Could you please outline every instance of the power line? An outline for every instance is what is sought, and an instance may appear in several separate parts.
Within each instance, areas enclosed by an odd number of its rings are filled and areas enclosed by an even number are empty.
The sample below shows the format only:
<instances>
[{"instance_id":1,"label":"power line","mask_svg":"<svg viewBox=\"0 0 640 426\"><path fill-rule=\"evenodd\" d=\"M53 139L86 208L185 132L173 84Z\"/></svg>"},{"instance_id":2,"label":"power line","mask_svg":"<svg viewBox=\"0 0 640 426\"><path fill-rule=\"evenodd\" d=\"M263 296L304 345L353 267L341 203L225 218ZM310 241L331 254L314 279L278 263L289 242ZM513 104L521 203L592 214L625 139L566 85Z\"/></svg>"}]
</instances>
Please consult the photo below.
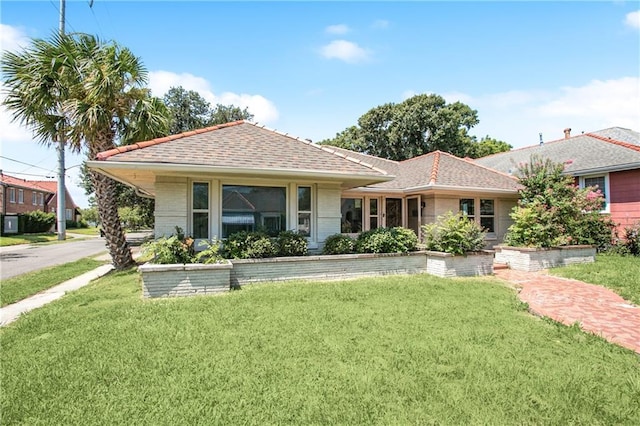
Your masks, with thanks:
<instances>
[{"instance_id":1,"label":"power line","mask_svg":"<svg viewBox=\"0 0 640 426\"><path fill-rule=\"evenodd\" d=\"M50 172L51 170L52 169L48 169L35 165L31 164L17 160L13 159L3 156L0 155L0 159L1 158L14 162L29 166L35 168L36 168Z\"/></svg>"},{"instance_id":2,"label":"power line","mask_svg":"<svg viewBox=\"0 0 640 426\"><path fill-rule=\"evenodd\" d=\"M50 178L55 178L55 176L39 174L33 174L29 173L17 172L11 171L1 170L3 174L14 175L19 175L32 176Z\"/></svg>"}]
</instances>

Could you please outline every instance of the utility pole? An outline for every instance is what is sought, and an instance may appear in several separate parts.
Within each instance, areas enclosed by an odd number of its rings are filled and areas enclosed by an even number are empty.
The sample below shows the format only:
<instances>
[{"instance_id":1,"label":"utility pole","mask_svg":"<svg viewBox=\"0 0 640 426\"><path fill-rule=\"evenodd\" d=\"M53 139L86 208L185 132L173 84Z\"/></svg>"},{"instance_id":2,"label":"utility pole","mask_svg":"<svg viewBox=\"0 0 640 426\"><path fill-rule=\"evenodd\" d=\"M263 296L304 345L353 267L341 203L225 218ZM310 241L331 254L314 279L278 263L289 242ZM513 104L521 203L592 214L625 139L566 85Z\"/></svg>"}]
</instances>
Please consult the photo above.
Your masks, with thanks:
<instances>
[{"instance_id":1,"label":"utility pole","mask_svg":"<svg viewBox=\"0 0 640 426\"><path fill-rule=\"evenodd\" d=\"M57 149L58 159L58 170L57 193L57 222L58 240L66 240L66 209L65 205L66 197L65 174L65 144L64 127L59 130L59 137ZM62 37L65 33L65 0L60 0L60 11L59 32ZM65 121L63 116L62 122L62 126L64 126ZM59 111L60 113L64 115L64 111Z\"/></svg>"}]
</instances>

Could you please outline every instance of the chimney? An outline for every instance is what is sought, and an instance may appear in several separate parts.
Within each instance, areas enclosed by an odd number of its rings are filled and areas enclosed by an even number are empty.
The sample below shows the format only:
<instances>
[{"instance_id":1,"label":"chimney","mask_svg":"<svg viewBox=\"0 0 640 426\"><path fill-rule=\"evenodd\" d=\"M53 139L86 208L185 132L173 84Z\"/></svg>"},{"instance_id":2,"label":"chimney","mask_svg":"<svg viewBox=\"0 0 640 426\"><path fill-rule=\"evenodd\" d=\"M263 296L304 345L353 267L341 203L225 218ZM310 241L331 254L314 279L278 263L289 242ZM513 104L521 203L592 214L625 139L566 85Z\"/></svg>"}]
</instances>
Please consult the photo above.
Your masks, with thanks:
<instances>
[{"instance_id":1,"label":"chimney","mask_svg":"<svg viewBox=\"0 0 640 426\"><path fill-rule=\"evenodd\" d=\"M566 128L565 127L564 132L565 139L567 139L571 137L571 128Z\"/></svg>"}]
</instances>

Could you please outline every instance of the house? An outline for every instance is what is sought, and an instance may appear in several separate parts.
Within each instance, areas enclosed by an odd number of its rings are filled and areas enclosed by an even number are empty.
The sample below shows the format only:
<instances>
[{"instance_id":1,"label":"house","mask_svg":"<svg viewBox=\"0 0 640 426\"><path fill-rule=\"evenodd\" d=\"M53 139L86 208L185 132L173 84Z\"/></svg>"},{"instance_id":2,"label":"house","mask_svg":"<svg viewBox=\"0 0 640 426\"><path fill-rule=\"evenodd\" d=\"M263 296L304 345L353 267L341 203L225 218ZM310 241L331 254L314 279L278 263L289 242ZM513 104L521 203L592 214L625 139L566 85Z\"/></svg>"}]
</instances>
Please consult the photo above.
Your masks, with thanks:
<instances>
[{"instance_id":1,"label":"house","mask_svg":"<svg viewBox=\"0 0 640 426\"><path fill-rule=\"evenodd\" d=\"M327 236L342 232L351 233L383 226L406 226L419 232L419 226L450 210L461 211L490 230L489 244L501 240L510 223L509 212L516 203L518 184L515 178L466 160L438 152L401 162L390 161L338 148L320 145L246 121L230 123L116 148L99 154L95 160L86 163L90 168L137 189L137 193L155 198L155 237L174 233L176 225L197 239L219 237L224 238L236 231L261 229L273 234L281 230L294 229L308 237L310 249L320 249Z\"/></svg>"},{"instance_id":2,"label":"house","mask_svg":"<svg viewBox=\"0 0 640 426\"><path fill-rule=\"evenodd\" d=\"M0 212L4 215L16 215L39 210L48 213L54 213L57 206L57 181L27 180L8 175L0 172ZM66 219L75 221L79 220L80 214L80 210L67 190L65 207L66 211Z\"/></svg>"},{"instance_id":3,"label":"house","mask_svg":"<svg viewBox=\"0 0 640 426\"><path fill-rule=\"evenodd\" d=\"M581 187L597 186L602 192L606 200L602 212L610 215L611 219L622 228L637 223L640 219L640 133L627 129L615 127L598 131L571 136L571 128L564 129L564 138L489 156L474 161L478 164L509 174L515 174L518 164L529 161L535 155L565 164L565 173L575 177L576 183Z\"/></svg>"}]
</instances>

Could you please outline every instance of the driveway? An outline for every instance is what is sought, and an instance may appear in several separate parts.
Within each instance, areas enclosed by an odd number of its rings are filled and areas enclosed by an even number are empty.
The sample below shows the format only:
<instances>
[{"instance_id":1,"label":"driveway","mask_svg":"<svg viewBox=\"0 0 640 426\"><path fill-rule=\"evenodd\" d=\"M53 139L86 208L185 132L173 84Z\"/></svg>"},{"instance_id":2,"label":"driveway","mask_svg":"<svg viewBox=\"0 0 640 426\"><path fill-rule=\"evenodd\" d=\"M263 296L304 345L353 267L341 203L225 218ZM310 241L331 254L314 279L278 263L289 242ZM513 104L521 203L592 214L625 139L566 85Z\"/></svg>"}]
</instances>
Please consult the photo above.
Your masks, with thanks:
<instances>
[{"instance_id":1,"label":"driveway","mask_svg":"<svg viewBox=\"0 0 640 426\"><path fill-rule=\"evenodd\" d=\"M0 277L4 279L48 267L75 261L85 257L90 257L102 254L107 254L104 238L94 237L78 236L78 240L74 239L63 243L59 243L40 245L21 245L4 247L0 248ZM142 238L149 233L133 233L126 236L131 245L139 244ZM86 239L80 241L81 237Z\"/></svg>"}]
</instances>

